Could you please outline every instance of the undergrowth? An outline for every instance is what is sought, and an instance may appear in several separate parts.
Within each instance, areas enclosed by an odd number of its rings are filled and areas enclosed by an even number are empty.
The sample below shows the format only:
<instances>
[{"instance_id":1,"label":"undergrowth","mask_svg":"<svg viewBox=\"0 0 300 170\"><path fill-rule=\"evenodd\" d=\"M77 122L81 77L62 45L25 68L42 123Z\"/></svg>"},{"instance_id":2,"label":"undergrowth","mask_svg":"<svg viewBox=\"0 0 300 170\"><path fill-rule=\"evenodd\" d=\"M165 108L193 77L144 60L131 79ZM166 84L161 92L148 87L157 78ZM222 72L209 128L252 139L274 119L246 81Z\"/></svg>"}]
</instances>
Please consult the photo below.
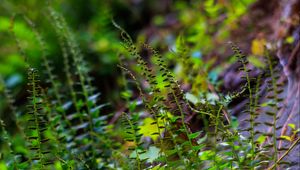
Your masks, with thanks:
<instances>
[{"instance_id":1,"label":"undergrowth","mask_svg":"<svg viewBox=\"0 0 300 170\"><path fill-rule=\"evenodd\" d=\"M119 66L124 72L128 74L128 78L133 80L137 89L139 89L140 97L148 115L152 118L152 128L155 128L150 136L156 136L158 137L149 144L145 145L141 153L131 155L137 169L151 168L180 169L272 169L289 166L290 162L282 160L295 146L299 141L299 137L291 139L289 136L281 136L277 133L282 127L277 124L277 113L282 107L283 99L279 96L282 93L284 84L278 83L279 77L278 68L278 64L274 58L265 50L265 67L260 69L260 74L254 78L250 76L249 62L247 58L235 44L230 43L232 49L240 64L239 70L243 73L242 79L246 82L238 91L225 95L217 91L213 84L208 81L206 82L211 88L199 95L199 102L197 104L187 99L188 92L184 92L180 86L174 75L168 68L167 63L162 55L146 44L135 44L128 34L121 27L114 23L117 28L121 31L121 36L123 40L123 45L127 52L125 55L134 57L138 67L137 71L130 71L130 64L126 64L126 61L121 61ZM241 123L245 122L248 126L246 129L241 129L236 125L230 112L229 104L232 100L242 97L249 99L242 114L247 114L248 118ZM192 61L187 55L188 48L182 43L175 55L183 59L182 63L186 68L185 76L193 75L193 66ZM159 149L159 156L154 160L143 160L145 163L141 165L140 154L144 153L144 149L152 147L153 145ZM201 129L195 131L188 125L191 117L200 117L202 122L200 125ZM137 112L133 111L123 115L130 124L129 116L135 117L141 114ZM284 141L289 143L288 148L278 148L279 141ZM217 96L215 101L210 101L207 97L206 93L213 93ZM134 140L135 151L139 148L144 140ZM126 132L136 136L136 139L140 139L141 135L137 133L132 133L131 128L127 128ZM262 122L258 117L266 114L267 118ZM267 84L267 93L261 93L264 91L262 84ZM203 71L204 79L209 79L204 69ZM153 63L146 62L146 58L152 58ZM148 55L141 56L146 50ZM259 129L271 129L266 132ZM266 101L262 102L265 97ZM130 123L136 123L136 121Z\"/></svg>"},{"instance_id":2,"label":"undergrowth","mask_svg":"<svg viewBox=\"0 0 300 170\"><path fill-rule=\"evenodd\" d=\"M131 56L137 65L136 71L131 71L131 64L125 59L120 59L119 69L123 72L125 83L124 90L136 89L138 96L129 93L125 94L128 110L120 115L120 124L113 126L107 123L109 114L102 114L101 109L107 104L99 104L99 94L92 85L93 80L89 75L89 68L70 29L62 16L49 7L49 20L57 34L57 38L62 51L63 70L66 82L62 82L54 73L54 67L49 57L46 43L33 22L25 16L20 17L30 26L40 46L45 74L48 80L40 80L40 71L30 66L30 58L20 44L20 39L14 36L21 54L27 60L28 86L28 97L27 112L20 114L14 104L13 98L2 77L0 79L3 86L3 96L7 99L10 110L8 114L12 114L15 118L20 131L17 135L9 133L3 120L1 123L1 143L0 168L15 169L208 169L275 169L289 163L282 160L294 148L299 141L300 137L279 136L277 132L281 127L277 124L277 112L282 108L280 94L284 85L276 83L279 79L275 59L266 52L266 67L260 70L260 75L256 79L250 78L247 58L235 44L230 45L237 58L246 83L236 92L224 95L216 90L215 85L209 82L206 71L201 69L203 76L210 88L206 91L202 91L197 98L198 102L192 102L188 96L188 92L182 88L174 73L170 70L164 56L146 44L140 44L136 45L130 37L121 27L114 23L121 33L125 50L124 56ZM248 119L244 120L249 126L245 129L238 128L228 106L231 100L244 96L248 101L243 113L248 115ZM189 69L194 66L187 52L189 48L182 43L176 54L182 61L186 76L190 77L189 82L194 84L195 73ZM190 120L195 118L200 119L200 129L190 127ZM266 102L260 103L263 96L261 87L263 83L267 84ZM278 142L286 139L289 143L288 148L278 148ZM124 132L119 140L112 131L112 127ZM153 62L146 61L144 56L140 55L142 50L146 51ZM257 119L261 115L267 115L267 120L263 122ZM212 93L216 96L214 100L209 99L206 95ZM266 126L272 130L267 132L258 130ZM146 127L142 124L146 119L150 121ZM14 34L12 18L12 36ZM140 104L145 108L138 108Z\"/></svg>"}]
</instances>

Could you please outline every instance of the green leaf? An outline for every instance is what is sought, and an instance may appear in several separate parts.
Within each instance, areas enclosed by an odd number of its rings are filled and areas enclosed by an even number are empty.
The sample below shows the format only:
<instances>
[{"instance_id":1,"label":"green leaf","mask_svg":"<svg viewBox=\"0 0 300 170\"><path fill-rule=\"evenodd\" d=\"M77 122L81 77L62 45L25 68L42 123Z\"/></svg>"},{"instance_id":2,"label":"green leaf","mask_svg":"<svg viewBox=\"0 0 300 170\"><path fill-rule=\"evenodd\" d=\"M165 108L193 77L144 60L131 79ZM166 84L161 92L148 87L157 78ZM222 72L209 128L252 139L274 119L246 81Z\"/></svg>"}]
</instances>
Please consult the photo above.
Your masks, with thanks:
<instances>
[{"instance_id":1,"label":"green leaf","mask_svg":"<svg viewBox=\"0 0 300 170\"><path fill-rule=\"evenodd\" d=\"M290 36L285 39L286 43L291 44L294 42L294 37L292 36Z\"/></svg>"},{"instance_id":2,"label":"green leaf","mask_svg":"<svg viewBox=\"0 0 300 170\"><path fill-rule=\"evenodd\" d=\"M205 151L201 152L199 154L200 160L203 160L201 161L206 160L210 160L211 158L214 154L214 152L210 150Z\"/></svg>"},{"instance_id":3,"label":"green leaf","mask_svg":"<svg viewBox=\"0 0 300 170\"><path fill-rule=\"evenodd\" d=\"M188 135L188 136L190 139L194 139L198 137L199 136L201 132L197 132L193 133Z\"/></svg>"},{"instance_id":4,"label":"green leaf","mask_svg":"<svg viewBox=\"0 0 300 170\"><path fill-rule=\"evenodd\" d=\"M256 141L260 144L261 144L265 141L266 137L267 136L262 135L258 137Z\"/></svg>"},{"instance_id":5,"label":"green leaf","mask_svg":"<svg viewBox=\"0 0 300 170\"><path fill-rule=\"evenodd\" d=\"M79 100L79 102L78 100L76 104L78 108L82 108L84 106L84 102L81 100Z\"/></svg>"},{"instance_id":6,"label":"green leaf","mask_svg":"<svg viewBox=\"0 0 300 170\"><path fill-rule=\"evenodd\" d=\"M4 162L0 162L0 169L3 170L7 170L7 168Z\"/></svg>"},{"instance_id":7,"label":"green leaf","mask_svg":"<svg viewBox=\"0 0 300 170\"><path fill-rule=\"evenodd\" d=\"M294 130L296 127L296 125L294 124L288 124L288 126L292 128Z\"/></svg>"},{"instance_id":8,"label":"green leaf","mask_svg":"<svg viewBox=\"0 0 300 170\"><path fill-rule=\"evenodd\" d=\"M161 166L160 164L159 164L155 166L150 169L151 170L164 170L166 168L162 167Z\"/></svg>"},{"instance_id":9,"label":"green leaf","mask_svg":"<svg viewBox=\"0 0 300 170\"><path fill-rule=\"evenodd\" d=\"M180 116L174 116L170 117L170 119L172 123L176 122L177 119L180 119Z\"/></svg>"},{"instance_id":10,"label":"green leaf","mask_svg":"<svg viewBox=\"0 0 300 170\"><path fill-rule=\"evenodd\" d=\"M175 149L171 150L169 150L165 151L166 155L169 156L170 156L177 153L177 150Z\"/></svg>"},{"instance_id":11,"label":"green leaf","mask_svg":"<svg viewBox=\"0 0 300 170\"><path fill-rule=\"evenodd\" d=\"M62 162L56 161L55 164L55 169L58 170L63 170L61 163Z\"/></svg>"},{"instance_id":12,"label":"green leaf","mask_svg":"<svg viewBox=\"0 0 300 170\"><path fill-rule=\"evenodd\" d=\"M129 111L132 112L134 111L137 105L137 102L136 101L132 101L131 103L130 101L129 107Z\"/></svg>"},{"instance_id":13,"label":"green leaf","mask_svg":"<svg viewBox=\"0 0 300 170\"><path fill-rule=\"evenodd\" d=\"M258 57L252 55L248 57L248 61L256 67L260 68L264 68L265 67L265 63L258 58Z\"/></svg>"},{"instance_id":14,"label":"green leaf","mask_svg":"<svg viewBox=\"0 0 300 170\"><path fill-rule=\"evenodd\" d=\"M279 137L282 139L284 139L288 141L292 141L291 137L287 136L283 136L285 135Z\"/></svg>"},{"instance_id":15,"label":"green leaf","mask_svg":"<svg viewBox=\"0 0 300 170\"><path fill-rule=\"evenodd\" d=\"M158 153L160 153L160 149L154 146L150 146L146 153L142 154L143 157L144 155L144 157L149 159L146 161L152 163L154 161L158 158L160 154Z\"/></svg>"},{"instance_id":16,"label":"green leaf","mask_svg":"<svg viewBox=\"0 0 300 170\"><path fill-rule=\"evenodd\" d=\"M202 144L202 145L193 146L192 149L195 151L197 151L203 148L205 145Z\"/></svg>"},{"instance_id":17,"label":"green leaf","mask_svg":"<svg viewBox=\"0 0 300 170\"><path fill-rule=\"evenodd\" d=\"M140 131L139 131L143 136L147 136L152 138L154 141L158 139L159 135L160 135L159 130L157 126L157 124L155 120L149 117L143 120L143 125L139 126L140 127ZM158 121L158 125L161 126L163 126L163 122L162 119L159 119Z\"/></svg>"},{"instance_id":18,"label":"green leaf","mask_svg":"<svg viewBox=\"0 0 300 170\"><path fill-rule=\"evenodd\" d=\"M238 119L236 117L232 116L231 119L232 120L231 125L233 129L237 129L239 125Z\"/></svg>"},{"instance_id":19,"label":"green leaf","mask_svg":"<svg viewBox=\"0 0 300 170\"><path fill-rule=\"evenodd\" d=\"M132 91L126 90L128 91L125 91L121 92L121 97L124 99L130 99L128 98L132 97Z\"/></svg>"}]
</instances>

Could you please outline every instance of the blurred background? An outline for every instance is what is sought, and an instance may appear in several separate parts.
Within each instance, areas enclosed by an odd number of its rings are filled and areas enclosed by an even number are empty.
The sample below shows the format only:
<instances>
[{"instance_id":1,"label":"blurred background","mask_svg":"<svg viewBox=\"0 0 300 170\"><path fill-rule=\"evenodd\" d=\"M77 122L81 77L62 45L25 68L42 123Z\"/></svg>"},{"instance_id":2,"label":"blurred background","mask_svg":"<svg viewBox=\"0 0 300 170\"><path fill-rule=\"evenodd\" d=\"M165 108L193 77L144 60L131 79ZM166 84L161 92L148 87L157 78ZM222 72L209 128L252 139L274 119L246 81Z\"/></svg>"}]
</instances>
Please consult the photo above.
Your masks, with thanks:
<instances>
[{"instance_id":1,"label":"blurred background","mask_svg":"<svg viewBox=\"0 0 300 170\"><path fill-rule=\"evenodd\" d=\"M166 0L155 1L149 0L113 0L109 1L95 0L66 0L50 1L46 2L37 0L1 0L0 23L0 74L8 87L13 93L16 105L21 105L25 102L26 91L23 89L26 82L26 74L24 57L20 52L20 47L27 57L28 63L39 70L43 70L41 59L41 48L38 44L33 32L22 16L28 17L34 23L44 39L49 53L48 57L53 63L55 73L59 75L63 74L61 61L62 53L58 43L58 38L50 22L47 10L47 6L51 6L63 16L74 34L76 39L85 58L88 62L91 69L91 74L95 79L94 84L102 94L102 99L111 103L116 106L122 105L119 101L119 96L120 70L115 66L119 62L118 58L123 49L119 35L120 31L113 26L112 21L113 20L127 31L136 42L148 42L152 47L156 48L168 58L174 68L178 59L170 52L176 50L176 44L181 37L185 37L186 42L190 48L190 54L200 65L203 58L209 59L211 64L215 64L217 56L225 52L228 48L226 42L230 36L230 32L239 28L238 18L245 14L248 8L255 0L192 0L188 1ZM0 103L0 112L5 113L7 106L1 96ZM221 71L216 70L210 74L212 79L216 79L217 73ZM57 78L63 79L63 76Z\"/></svg>"}]
</instances>

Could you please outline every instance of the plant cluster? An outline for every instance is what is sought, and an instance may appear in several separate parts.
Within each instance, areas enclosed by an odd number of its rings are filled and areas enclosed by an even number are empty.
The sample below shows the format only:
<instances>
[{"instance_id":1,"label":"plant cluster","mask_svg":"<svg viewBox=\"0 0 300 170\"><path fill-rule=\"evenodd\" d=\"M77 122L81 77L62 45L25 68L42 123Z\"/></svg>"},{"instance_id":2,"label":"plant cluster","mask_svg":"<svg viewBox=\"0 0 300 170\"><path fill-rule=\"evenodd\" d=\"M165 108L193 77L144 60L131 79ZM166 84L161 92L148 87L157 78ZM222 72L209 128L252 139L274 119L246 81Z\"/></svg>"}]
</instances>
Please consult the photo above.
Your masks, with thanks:
<instances>
[{"instance_id":1,"label":"plant cluster","mask_svg":"<svg viewBox=\"0 0 300 170\"><path fill-rule=\"evenodd\" d=\"M153 145L159 149L159 153L156 160L147 161L143 155L145 152L145 147L141 139L141 134L132 132L132 127L128 127L127 133L133 136L134 140L131 141L135 147L130 149L137 153L132 155L137 169L151 168L182 169L272 169L279 167L289 166L289 162L282 159L299 143L299 137L295 136L299 132L293 124L289 124L293 131L292 136L281 136L276 132L283 127L277 124L277 113L281 108L283 99L279 97L283 90L282 88L283 84L279 83L278 64L275 59L270 56L266 50L265 54L266 58L264 67L260 69L260 74L255 78L251 78L249 74L251 71L248 67L249 62L246 56L241 52L237 46L231 43L232 49L240 64L239 70L243 72L243 78L246 83L239 91L224 96L213 88L217 96L214 102L206 97L205 93L197 99L201 102L194 102L188 99L187 92L183 91L175 77L169 70L164 58L148 45L140 45L141 50L146 50L150 53L149 56L155 61L152 67L144 60L145 56L141 56L138 48L133 42L129 35L121 28L115 24L120 29L124 44L123 44L129 55L135 56L138 67L138 72L142 80L138 81L131 71L124 66L120 66L123 71L127 72L136 85L139 91L142 102L153 121L151 123L153 130L151 136L158 136L151 144L145 145L150 148ZM245 129L239 129L230 112L228 105L232 100L245 96L248 100L247 104L242 114L247 114L248 118L242 121L250 126ZM189 118L196 115L202 119L201 131L193 131L189 126ZM178 56L184 58L184 63L190 63L188 57L184 56L186 50L181 46L183 49L179 50ZM129 123L135 124L138 120L132 120L128 118L128 114L136 117L135 112L124 114ZM284 141L288 141L288 147L279 147L278 143ZM267 84L267 93L262 93L262 84ZM258 117L265 114L268 117L262 122ZM266 132L260 130L262 126L268 127L270 131ZM262 103L262 98L268 99ZM147 88L146 93L141 90ZM142 88L146 82L146 87Z\"/></svg>"},{"instance_id":2,"label":"plant cluster","mask_svg":"<svg viewBox=\"0 0 300 170\"><path fill-rule=\"evenodd\" d=\"M11 135L7 132L6 127L2 120L1 123L3 138L2 143L9 146L4 148L1 152L2 168L6 166L10 169L91 169L95 168L100 169L107 166L112 150L115 145L111 142L110 129L106 122L108 115L102 115L100 111L106 104L98 104L100 93L97 93L95 89L91 84L92 78L88 75L89 70L86 62L85 62L76 42L63 17L62 17L49 6L48 11L50 15L49 19L57 33L63 56L64 71L66 79L66 85L62 84L54 73L54 68L48 57L47 45L43 38L39 33L35 25L25 16L22 18L27 22L38 41L42 52L42 59L47 80L40 80L39 71L30 66L30 58L25 53L23 47L19 44L20 40L15 36L14 37L21 53L28 62L28 88L28 97L27 112L21 115L16 113L12 98L8 89L4 86L5 91L5 95L9 102L11 113L17 116L16 120L21 132L16 135ZM13 29L13 18L12 23L12 33L14 34ZM48 87L43 87L43 83L48 85Z\"/></svg>"},{"instance_id":3,"label":"plant cluster","mask_svg":"<svg viewBox=\"0 0 300 170\"><path fill-rule=\"evenodd\" d=\"M4 121L0 120L1 130L1 142L0 169L210 169L274 169L288 166L289 162L283 159L300 141L297 128L294 124L289 124L293 132L290 136L281 136L276 132L283 127L278 126L277 112L281 109L281 102L282 84L278 84L277 62L265 51L266 65L261 69L259 76L254 79L250 77L247 58L236 45L231 44L232 49L240 65L239 70L243 72L244 85L234 93L224 95L218 91L214 84L209 82L207 73L203 70L202 78L204 82L197 82L193 80L198 72L189 71L193 66L193 62L187 52L188 48L183 41L178 43L179 47L175 54L182 59L183 73L190 78L186 80L193 85L192 91L197 91L198 83L209 86L208 91L202 91L196 97L182 88L174 73L169 68L164 56L146 44L135 44L127 32L115 23L116 28L120 30L125 52L120 60L119 69L123 72L125 83L125 92L121 94L127 103L128 109L120 114L120 122L114 126L108 123L109 114L102 114L101 110L106 104L99 104L99 96L92 84L93 80L89 74L89 67L85 61L76 41L65 21L65 19L49 6L48 11L50 20L57 35L62 52L63 70L66 82L60 81L54 73L54 68L48 57L48 51L46 43L33 22L25 16L21 15L31 28L40 46L44 68L47 80L40 80L39 71L31 67L30 60L17 37L14 37L21 53L28 63L28 97L27 112L23 114L17 113L12 96L1 77L1 89L10 107L10 112L15 118L20 132L14 135L8 132ZM233 117L228 106L231 101L240 97L246 97L248 102L242 114L248 115L248 119L244 120L249 126L245 129L240 129ZM131 65L127 63L126 56L133 58L136 65L135 70L131 72ZM195 118L201 121L198 128L191 127L190 121ZM288 143L287 147L279 147L280 140ZM267 126L269 131L260 131L258 127ZM268 116L263 122L257 118L262 115ZM264 83L267 87L267 92L262 94ZM114 129L121 134L119 139L113 131ZM136 89L137 95L130 91L131 87ZM146 61L146 57L151 58L152 62ZM14 35L13 22L12 18L12 34ZM209 97L212 91L215 98ZM262 102L264 95L267 101Z\"/></svg>"}]
</instances>

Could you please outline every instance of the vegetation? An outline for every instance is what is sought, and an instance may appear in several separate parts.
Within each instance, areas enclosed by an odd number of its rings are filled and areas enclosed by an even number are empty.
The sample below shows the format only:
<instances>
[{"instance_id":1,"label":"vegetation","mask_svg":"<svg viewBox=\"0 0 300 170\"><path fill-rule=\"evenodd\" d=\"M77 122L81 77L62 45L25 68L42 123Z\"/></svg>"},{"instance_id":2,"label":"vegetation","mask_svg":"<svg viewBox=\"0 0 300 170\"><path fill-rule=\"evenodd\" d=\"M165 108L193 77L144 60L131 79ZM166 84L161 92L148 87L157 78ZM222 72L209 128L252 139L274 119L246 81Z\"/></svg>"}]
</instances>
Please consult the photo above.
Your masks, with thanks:
<instances>
[{"instance_id":1,"label":"vegetation","mask_svg":"<svg viewBox=\"0 0 300 170\"><path fill-rule=\"evenodd\" d=\"M46 14L50 34L42 32L44 25L40 26L25 13L14 15L10 18L2 17L0 23L6 23L0 29L10 35L7 43L14 44L16 54L10 55L15 61L0 60L0 63L22 65L18 68L8 69L0 69L0 86L1 136L0 169L6 170L23 169L175 169L277 169L291 167L294 162L285 158L300 144L299 125L295 123L288 123L288 127L283 126L278 113L283 109L285 82L280 81L282 68L273 54L275 49L261 39L252 42L252 55L246 56L235 43L221 43L230 36L231 30L227 24L236 24L242 15L246 15L248 6L255 2L251 0L245 0L241 3L230 2L226 3L205 0L203 3L207 16L199 16L182 19L187 15L195 16L195 11L189 9L196 5L189 6L181 1L175 3L180 10L179 15L183 26L191 27L174 39L170 50L166 50L164 45L155 39L151 41L143 34L137 36L133 39L118 20L110 19L109 15L97 16L104 28L100 32L107 34L99 38L96 49L103 55L99 62L108 64L102 68L90 59L84 57L80 42L65 19L55 8L55 3L43 9ZM219 78L222 72L226 71L223 65L237 64L238 75L242 81L239 87L230 92L222 91L222 82ZM209 55L210 51L225 52L225 48L231 49L231 59L222 63L217 63L218 58L203 59L202 55ZM118 87L115 89L113 84L106 93L100 84L105 84L107 72L112 67ZM207 25L216 20L222 12L228 14L228 18L218 22L219 26L211 27L211 34L218 32L217 36L207 35ZM240 112L245 119L239 119L232 106L233 102L243 100L247 101ZM22 73L18 69L27 73L26 86L20 83ZM159 25L163 23L161 16L155 16L154 22ZM113 8L115 3L103 3L102 5ZM23 86L27 92L19 97ZM288 128L290 133L278 133ZM254 71L258 73L254 78L252 73ZM219 44L225 47L220 50ZM19 87L13 86L19 82ZM114 26L114 31L109 31ZM57 55L61 57L51 57Z\"/></svg>"}]
</instances>

